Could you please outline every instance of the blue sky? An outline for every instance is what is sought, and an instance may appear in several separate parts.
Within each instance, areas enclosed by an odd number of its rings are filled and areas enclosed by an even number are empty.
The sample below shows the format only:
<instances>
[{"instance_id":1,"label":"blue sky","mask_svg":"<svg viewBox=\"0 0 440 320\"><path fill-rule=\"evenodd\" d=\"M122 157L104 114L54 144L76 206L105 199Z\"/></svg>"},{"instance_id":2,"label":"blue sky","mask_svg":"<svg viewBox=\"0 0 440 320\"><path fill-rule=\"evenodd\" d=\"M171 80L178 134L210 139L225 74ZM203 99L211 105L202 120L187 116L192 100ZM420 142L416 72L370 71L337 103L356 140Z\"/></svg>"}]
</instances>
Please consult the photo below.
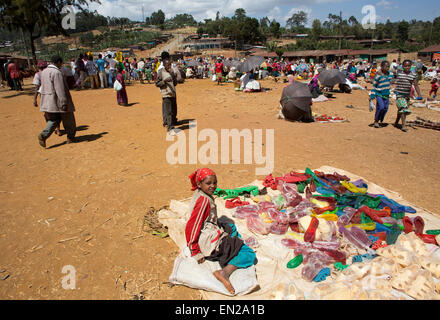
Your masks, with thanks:
<instances>
[{"instance_id":1,"label":"blue sky","mask_svg":"<svg viewBox=\"0 0 440 320\"><path fill-rule=\"evenodd\" d=\"M360 23L367 14L362 14L362 8L367 5L371 5L375 7L378 22L384 22L388 19L395 21L416 19L421 20L431 20L440 15L440 1L426 0L369 0L365 1L343 0L191 0L102 0L100 5L93 3L89 8L97 11L104 16L127 17L133 20L142 20L142 6L144 10L144 16L149 16L153 12L160 9L165 12L167 19L179 13L191 13L198 22L206 18L215 18L216 12L220 12L221 16L232 16L236 8L244 8L248 16L260 18L265 16L276 19L283 27L288 18L294 13L300 10L306 11L309 16L309 26L314 19L325 20L329 13L338 14L342 11L343 18L347 19L353 15Z\"/></svg>"}]
</instances>

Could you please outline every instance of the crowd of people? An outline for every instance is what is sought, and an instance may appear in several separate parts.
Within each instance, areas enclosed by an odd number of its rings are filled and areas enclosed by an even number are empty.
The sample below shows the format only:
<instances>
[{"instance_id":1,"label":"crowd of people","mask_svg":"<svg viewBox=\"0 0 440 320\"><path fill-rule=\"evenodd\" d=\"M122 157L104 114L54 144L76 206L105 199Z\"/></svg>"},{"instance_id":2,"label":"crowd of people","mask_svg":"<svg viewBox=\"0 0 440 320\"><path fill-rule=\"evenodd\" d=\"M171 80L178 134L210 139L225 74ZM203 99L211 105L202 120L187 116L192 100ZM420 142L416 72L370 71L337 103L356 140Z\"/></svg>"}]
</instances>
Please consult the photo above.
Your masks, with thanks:
<instances>
[{"instance_id":1,"label":"crowd of people","mask_svg":"<svg viewBox=\"0 0 440 320\"><path fill-rule=\"evenodd\" d=\"M176 86L189 78L210 78L219 85L223 82L234 82L236 90L247 92L261 91L259 80L269 77L277 81L282 76L287 77L289 84L296 80L307 81L313 98L334 89L321 85L318 77L323 70L337 70L343 74L344 81L339 84L340 91L350 93L352 88L367 89L357 84L359 79L372 84L372 89L369 96L370 101L376 101L376 110L374 120L374 127L379 128L383 126L383 122L389 107L391 93L395 94L396 104L398 111L395 126L407 132L406 117L410 112L410 98L423 100L418 82L425 73L433 74L429 96L436 99L439 85L435 75L440 72L440 66L436 60L428 67L419 62L406 60L402 63L398 61L382 61L379 68L376 62L368 62L361 60L337 60L330 63L278 58L269 58L248 72L240 72L240 66L246 59L239 60L220 56L201 57L194 60L172 60L168 52L163 52L160 58L125 58L119 53L99 53L96 58L90 53L80 54L76 60L72 59L65 64L59 56L53 57L49 65L41 59L38 63L38 71L32 80L35 87L33 106L38 106L37 97L41 95L40 108L48 125L39 136L39 142L43 147L47 138L54 132L61 136L60 123L63 122L68 135L68 142L73 142L75 134L74 126L75 120L73 113L75 109L70 94L69 89L80 90L84 89L113 88L116 92L117 105L128 106L126 82L135 81L153 83L158 87L163 99L162 107L163 125L170 133L178 123L177 117ZM5 77L12 90L22 90L18 65L10 60L3 65ZM49 99L54 94L61 98L56 101ZM391 90L391 84L395 84L395 89Z\"/></svg>"}]
</instances>

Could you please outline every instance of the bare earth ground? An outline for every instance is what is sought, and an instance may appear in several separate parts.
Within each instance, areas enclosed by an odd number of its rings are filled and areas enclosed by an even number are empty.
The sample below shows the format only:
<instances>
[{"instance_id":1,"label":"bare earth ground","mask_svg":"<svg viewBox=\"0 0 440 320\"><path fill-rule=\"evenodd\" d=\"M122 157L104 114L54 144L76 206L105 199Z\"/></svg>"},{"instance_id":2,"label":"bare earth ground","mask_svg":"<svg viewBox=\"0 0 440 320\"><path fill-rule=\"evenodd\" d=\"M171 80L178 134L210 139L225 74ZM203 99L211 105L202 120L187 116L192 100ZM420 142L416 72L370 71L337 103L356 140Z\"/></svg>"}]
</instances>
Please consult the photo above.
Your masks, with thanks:
<instances>
[{"instance_id":1,"label":"bare earth ground","mask_svg":"<svg viewBox=\"0 0 440 320\"><path fill-rule=\"evenodd\" d=\"M165 140L165 130L162 126L160 93L152 84L127 86L130 107L118 107L113 89L88 90L72 93L77 110L76 114L78 144L64 144L66 137L50 136L47 150L38 146L37 137L45 125L42 114L32 106L32 84L26 79L25 91L19 94L0 88L0 151L0 278L10 275L0 282L0 299L133 299L135 295L149 299L200 299L199 291L180 286L170 287L166 284L179 250L170 238L161 239L142 230L143 218L150 207L160 208L173 199L191 197L188 175L201 165L169 165L166 160L166 150L172 143ZM313 111L347 118L351 122L338 124L300 124L276 119L283 84L266 80L261 83L271 91L251 94L234 92L232 84L218 86L209 80L189 80L178 88L178 119L197 119L199 129L212 128L220 134L220 129L275 129L275 176L295 169L316 168L326 165L342 168L399 193L408 201L439 214L437 203L440 155L440 132L428 129L411 129L406 134L390 125L380 129L370 127L374 114L369 112L365 93L356 91L351 94L336 94L335 101L314 104ZM218 175L220 188L231 188L241 186L256 179L255 168L261 165L209 165ZM76 290L62 289L62 267L70 264L76 268ZM425 109L414 109L413 118L417 115L429 120L440 121L440 112ZM392 105L385 121L391 123L395 120L396 106ZM425 82L421 86L426 97L429 84Z\"/></svg>"}]
</instances>

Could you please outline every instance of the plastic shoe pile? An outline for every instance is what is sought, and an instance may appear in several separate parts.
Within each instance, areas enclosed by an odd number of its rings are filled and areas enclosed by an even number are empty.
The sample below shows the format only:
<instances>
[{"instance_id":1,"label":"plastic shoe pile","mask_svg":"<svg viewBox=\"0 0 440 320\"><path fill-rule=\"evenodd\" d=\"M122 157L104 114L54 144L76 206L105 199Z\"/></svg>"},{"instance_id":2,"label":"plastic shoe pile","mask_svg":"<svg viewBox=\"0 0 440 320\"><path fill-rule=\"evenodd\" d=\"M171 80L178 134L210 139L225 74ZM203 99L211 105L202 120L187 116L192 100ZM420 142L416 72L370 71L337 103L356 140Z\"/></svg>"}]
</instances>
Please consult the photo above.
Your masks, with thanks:
<instances>
[{"instance_id":1,"label":"plastic shoe pile","mask_svg":"<svg viewBox=\"0 0 440 320\"><path fill-rule=\"evenodd\" d=\"M287 264L286 268L292 269L299 268L303 279L310 282L322 282L312 292L312 298L327 299L397 299L390 293L392 288L403 292L415 299L438 299L440 286L433 277L440 278L440 254L436 255L430 254L437 249L440 242L440 230L429 230L425 232L424 221L412 207L404 206L383 195L368 193L368 187L363 180L352 181L347 177L338 173L328 174L308 169L304 173L292 172L280 177L267 176L262 183L266 188L279 191L264 195L248 194L250 204L234 207L234 218L245 219L247 227L252 233L263 235L274 234L284 236L281 242L285 247L294 250L295 258ZM329 277L333 280L331 284L324 282ZM431 249L427 250L426 242Z\"/></svg>"}]
</instances>

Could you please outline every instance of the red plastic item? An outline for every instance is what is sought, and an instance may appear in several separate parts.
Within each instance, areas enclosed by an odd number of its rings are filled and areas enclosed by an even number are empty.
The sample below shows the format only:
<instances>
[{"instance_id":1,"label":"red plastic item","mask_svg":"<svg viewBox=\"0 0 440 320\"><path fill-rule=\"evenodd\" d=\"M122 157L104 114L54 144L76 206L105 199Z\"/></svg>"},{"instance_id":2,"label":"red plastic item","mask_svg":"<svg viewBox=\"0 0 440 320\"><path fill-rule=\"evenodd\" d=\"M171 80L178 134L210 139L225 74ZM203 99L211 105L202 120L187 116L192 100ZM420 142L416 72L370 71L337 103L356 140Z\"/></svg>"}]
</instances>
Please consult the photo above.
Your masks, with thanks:
<instances>
[{"instance_id":1,"label":"red plastic item","mask_svg":"<svg viewBox=\"0 0 440 320\"><path fill-rule=\"evenodd\" d=\"M428 243L438 245L435 239L436 235L422 234L415 234L426 243Z\"/></svg>"},{"instance_id":2,"label":"red plastic item","mask_svg":"<svg viewBox=\"0 0 440 320\"><path fill-rule=\"evenodd\" d=\"M295 223L289 223L290 229L295 232L300 233L299 225L298 222L293 222Z\"/></svg>"},{"instance_id":3,"label":"red plastic item","mask_svg":"<svg viewBox=\"0 0 440 320\"><path fill-rule=\"evenodd\" d=\"M335 210L336 207L333 205L328 206L323 208L315 208L312 210L316 213L315 214L319 215L327 211L331 211Z\"/></svg>"},{"instance_id":4,"label":"red plastic item","mask_svg":"<svg viewBox=\"0 0 440 320\"><path fill-rule=\"evenodd\" d=\"M377 211L368 207L364 205L358 209L358 212L362 212L369 216L372 220L381 224L383 224L383 222L380 216L378 214L377 216Z\"/></svg>"},{"instance_id":5,"label":"red plastic item","mask_svg":"<svg viewBox=\"0 0 440 320\"><path fill-rule=\"evenodd\" d=\"M241 206L249 205L249 202L245 201L241 201L239 197L232 199L230 199L226 200L225 205L226 208L230 209Z\"/></svg>"},{"instance_id":6,"label":"red plastic item","mask_svg":"<svg viewBox=\"0 0 440 320\"><path fill-rule=\"evenodd\" d=\"M264 180L263 182L263 186L268 187L266 188L271 188L272 190L276 190L276 186L277 186L275 181L272 175L273 174L269 174Z\"/></svg>"},{"instance_id":7,"label":"red plastic item","mask_svg":"<svg viewBox=\"0 0 440 320\"><path fill-rule=\"evenodd\" d=\"M376 250L380 248L387 247L386 241L378 240L372 245L372 249Z\"/></svg>"},{"instance_id":8,"label":"red plastic item","mask_svg":"<svg viewBox=\"0 0 440 320\"><path fill-rule=\"evenodd\" d=\"M340 262L345 265L346 263L346 254L343 252L337 250L327 249L321 249L321 251L322 251L331 257L337 262Z\"/></svg>"},{"instance_id":9,"label":"red plastic item","mask_svg":"<svg viewBox=\"0 0 440 320\"><path fill-rule=\"evenodd\" d=\"M314 199L321 201L327 202L327 203L335 205L336 203L336 199L332 197L317 196L313 196Z\"/></svg>"},{"instance_id":10,"label":"red plastic item","mask_svg":"<svg viewBox=\"0 0 440 320\"><path fill-rule=\"evenodd\" d=\"M315 239L315 234L319 224L319 220L315 217L312 217L312 218L311 222L304 235L304 241L312 243Z\"/></svg>"},{"instance_id":11,"label":"red plastic item","mask_svg":"<svg viewBox=\"0 0 440 320\"><path fill-rule=\"evenodd\" d=\"M310 183L310 191L312 192L316 192L316 186L314 180L312 179Z\"/></svg>"},{"instance_id":12,"label":"red plastic item","mask_svg":"<svg viewBox=\"0 0 440 320\"><path fill-rule=\"evenodd\" d=\"M353 224L360 224L362 223L361 212L358 210L353 216L351 220L349 221Z\"/></svg>"},{"instance_id":13,"label":"red plastic item","mask_svg":"<svg viewBox=\"0 0 440 320\"><path fill-rule=\"evenodd\" d=\"M377 233L376 233L370 235L375 236L379 238L379 240L384 241L386 241L386 237L387 233L385 232L379 232Z\"/></svg>"},{"instance_id":14,"label":"red plastic item","mask_svg":"<svg viewBox=\"0 0 440 320\"><path fill-rule=\"evenodd\" d=\"M306 199L311 199L312 197L312 193L309 188L310 187L306 187L305 193L306 195Z\"/></svg>"},{"instance_id":15,"label":"red plastic item","mask_svg":"<svg viewBox=\"0 0 440 320\"><path fill-rule=\"evenodd\" d=\"M406 216L403 219L404 231L405 233L409 233L413 231L414 227L414 226L410 218Z\"/></svg>"}]
</instances>

